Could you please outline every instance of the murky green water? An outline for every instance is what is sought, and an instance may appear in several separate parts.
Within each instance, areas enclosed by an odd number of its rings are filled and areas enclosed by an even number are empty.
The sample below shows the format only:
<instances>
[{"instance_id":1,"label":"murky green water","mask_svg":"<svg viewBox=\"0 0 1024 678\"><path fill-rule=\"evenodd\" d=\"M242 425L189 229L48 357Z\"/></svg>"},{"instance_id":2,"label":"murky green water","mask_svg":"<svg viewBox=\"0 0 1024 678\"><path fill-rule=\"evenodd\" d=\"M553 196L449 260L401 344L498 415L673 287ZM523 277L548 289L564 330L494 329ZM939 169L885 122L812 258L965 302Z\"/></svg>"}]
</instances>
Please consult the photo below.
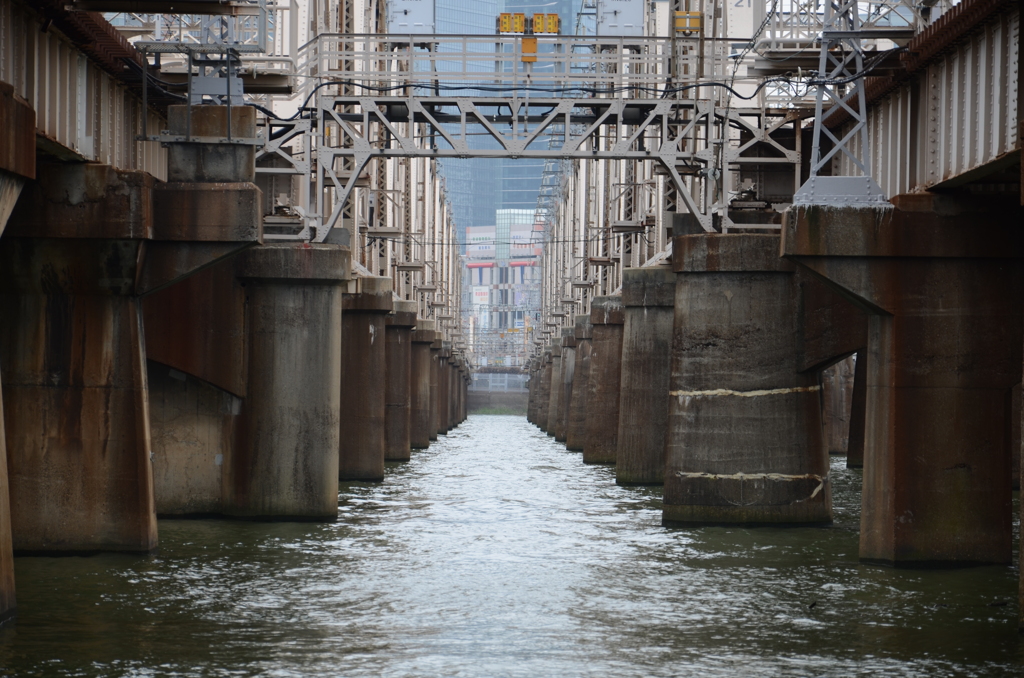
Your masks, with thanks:
<instances>
[{"instance_id":1,"label":"murky green water","mask_svg":"<svg viewBox=\"0 0 1024 678\"><path fill-rule=\"evenodd\" d=\"M25 558L16 561L20 614L16 627L0 630L0 675L179 676L673 676L1024 675L1024 639L1016 633L1016 568L982 568L954 571L899 571L857 563L859 474L833 466L837 523L830 529L662 529L659 491L616 487L612 468L590 467L520 418L477 416L406 464L392 466L385 484L342 486L340 520L334 524L267 524L221 521L160 521L160 554L151 557Z\"/></svg>"}]
</instances>

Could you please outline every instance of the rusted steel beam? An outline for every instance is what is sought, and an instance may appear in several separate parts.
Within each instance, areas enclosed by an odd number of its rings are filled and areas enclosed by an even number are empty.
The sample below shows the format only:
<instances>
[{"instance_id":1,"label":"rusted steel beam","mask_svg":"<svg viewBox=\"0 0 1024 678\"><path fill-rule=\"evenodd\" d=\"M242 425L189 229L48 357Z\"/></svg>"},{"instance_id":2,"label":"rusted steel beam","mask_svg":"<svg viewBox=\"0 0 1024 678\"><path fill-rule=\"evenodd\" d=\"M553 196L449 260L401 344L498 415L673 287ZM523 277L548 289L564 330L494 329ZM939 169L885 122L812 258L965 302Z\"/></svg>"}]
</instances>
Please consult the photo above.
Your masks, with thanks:
<instances>
[{"instance_id":1,"label":"rusted steel beam","mask_svg":"<svg viewBox=\"0 0 1024 678\"><path fill-rule=\"evenodd\" d=\"M884 77L869 77L865 79L865 96L869 107L893 91L917 73L941 57L953 46L967 37L994 16L1014 9L1019 4L1013 0L963 0L907 43L905 52L899 55L902 70L892 75ZM848 110L842 106L836 105L824 114L825 124L832 129L838 127L851 120Z\"/></svg>"}]
</instances>

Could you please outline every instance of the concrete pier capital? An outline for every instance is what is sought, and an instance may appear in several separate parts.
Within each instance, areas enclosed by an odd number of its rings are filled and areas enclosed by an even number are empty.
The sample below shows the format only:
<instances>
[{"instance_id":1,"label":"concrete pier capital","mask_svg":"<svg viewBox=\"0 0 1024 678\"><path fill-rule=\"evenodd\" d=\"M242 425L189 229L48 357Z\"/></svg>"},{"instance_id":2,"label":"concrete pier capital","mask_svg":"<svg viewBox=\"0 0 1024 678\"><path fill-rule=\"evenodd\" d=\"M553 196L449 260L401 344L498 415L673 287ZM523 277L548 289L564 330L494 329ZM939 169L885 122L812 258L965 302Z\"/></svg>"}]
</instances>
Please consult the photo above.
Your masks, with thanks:
<instances>
[{"instance_id":1,"label":"concrete pier capital","mask_svg":"<svg viewBox=\"0 0 1024 678\"><path fill-rule=\"evenodd\" d=\"M344 296L344 311L348 313L357 312L390 314L394 309L394 301L390 278L379 276L359 276L353 280L355 287L355 292L347 292Z\"/></svg>"},{"instance_id":2,"label":"concrete pier capital","mask_svg":"<svg viewBox=\"0 0 1024 678\"><path fill-rule=\"evenodd\" d=\"M590 315L575 315L574 332L574 336L577 341L584 339L592 339L593 333L593 326Z\"/></svg>"},{"instance_id":3,"label":"concrete pier capital","mask_svg":"<svg viewBox=\"0 0 1024 678\"><path fill-rule=\"evenodd\" d=\"M592 325L604 325L609 324L622 325L625 319L621 295L595 297L591 302L591 313L590 317Z\"/></svg>"},{"instance_id":4,"label":"concrete pier capital","mask_svg":"<svg viewBox=\"0 0 1024 678\"><path fill-rule=\"evenodd\" d=\"M160 182L153 187L153 208L154 212L152 237L157 240L174 241L228 241L262 242L263 207L261 190L253 183L246 182L193 183L189 182Z\"/></svg>"},{"instance_id":5,"label":"concrete pier capital","mask_svg":"<svg viewBox=\"0 0 1024 678\"><path fill-rule=\"evenodd\" d=\"M779 256L779 236L774 234L727 234L709 233L680 236L673 239L673 251L672 266L675 273L764 272L794 272L795 265Z\"/></svg>"},{"instance_id":6,"label":"concrete pier capital","mask_svg":"<svg viewBox=\"0 0 1024 678\"><path fill-rule=\"evenodd\" d=\"M385 319L386 326L403 327L413 328L417 327L417 304L413 301L406 301L394 300L394 309Z\"/></svg>"},{"instance_id":7,"label":"concrete pier capital","mask_svg":"<svg viewBox=\"0 0 1024 678\"><path fill-rule=\"evenodd\" d=\"M27 185L11 216L5 237L60 238L153 239L154 216L153 191L158 181L146 172L135 170L118 170L109 165L94 163L40 163L36 169L36 180Z\"/></svg>"},{"instance_id":8,"label":"concrete pier capital","mask_svg":"<svg viewBox=\"0 0 1024 678\"><path fill-rule=\"evenodd\" d=\"M265 280L277 280L291 284L341 284L351 278L351 254L348 247L318 243L269 243L248 249L239 256L237 276L242 279Z\"/></svg>"},{"instance_id":9,"label":"concrete pier capital","mask_svg":"<svg viewBox=\"0 0 1024 678\"><path fill-rule=\"evenodd\" d=\"M420 318L416 318L415 325L412 335L412 342L417 343L431 344L435 341L436 335L434 328L434 321Z\"/></svg>"},{"instance_id":10,"label":"concrete pier capital","mask_svg":"<svg viewBox=\"0 0 1024 678\"><path fill-rule=\"evenodd\" d=\"M671 267L661 265L643 268L632 268L623 270L622 297L622 306L627 307L672 307L675 299L675 274Z\"/></svg>"}]
</instances>

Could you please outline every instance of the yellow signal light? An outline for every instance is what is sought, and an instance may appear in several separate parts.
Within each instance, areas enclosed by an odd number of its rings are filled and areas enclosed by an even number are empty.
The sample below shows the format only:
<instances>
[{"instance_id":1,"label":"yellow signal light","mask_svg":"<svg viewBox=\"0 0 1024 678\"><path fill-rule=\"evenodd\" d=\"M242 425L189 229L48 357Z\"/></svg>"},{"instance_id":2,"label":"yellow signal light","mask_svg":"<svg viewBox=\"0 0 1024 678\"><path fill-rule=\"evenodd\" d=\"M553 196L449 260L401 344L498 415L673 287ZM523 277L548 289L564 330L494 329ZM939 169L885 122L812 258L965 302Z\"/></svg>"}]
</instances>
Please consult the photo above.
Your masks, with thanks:
<instances>
[{"instance_id":1,"label":"yellow signal light","mask_svg":"<svg viewBox=\"0 0 1024 678\"><path fill-rule=\"evenodd\" d=\"M679 11L675 13L675 28L676 32L699 32L702 28L702 14L699 12L687 12Z\"/></svg>"}]
</instances>

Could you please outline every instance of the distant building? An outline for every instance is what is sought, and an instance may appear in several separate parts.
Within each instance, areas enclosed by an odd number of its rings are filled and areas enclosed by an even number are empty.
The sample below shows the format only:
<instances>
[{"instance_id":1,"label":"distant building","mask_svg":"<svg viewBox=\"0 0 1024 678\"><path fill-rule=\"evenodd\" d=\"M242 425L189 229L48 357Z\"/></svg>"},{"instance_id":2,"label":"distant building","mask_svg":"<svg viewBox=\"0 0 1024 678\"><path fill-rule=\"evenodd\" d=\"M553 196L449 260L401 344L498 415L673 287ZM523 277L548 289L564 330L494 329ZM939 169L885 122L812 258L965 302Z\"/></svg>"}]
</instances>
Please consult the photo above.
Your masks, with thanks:
<instances>
[{"instance_id":1,"label":"distant building","mask_svg":"<svg viewBox=\"0 0 1024 678\"><path fill-rule=\"evenodd\" d=\"M497 365L522 366L527 351L528 329L532 326L539 308L540 261L543 249L540 241L541 231L535 230L533 209L500 209L495 212L496 222L495 226L470 226L466 230L467 289L471 290L471 340L477 359L482 366Z\"/></svg>"}]
</instances>

